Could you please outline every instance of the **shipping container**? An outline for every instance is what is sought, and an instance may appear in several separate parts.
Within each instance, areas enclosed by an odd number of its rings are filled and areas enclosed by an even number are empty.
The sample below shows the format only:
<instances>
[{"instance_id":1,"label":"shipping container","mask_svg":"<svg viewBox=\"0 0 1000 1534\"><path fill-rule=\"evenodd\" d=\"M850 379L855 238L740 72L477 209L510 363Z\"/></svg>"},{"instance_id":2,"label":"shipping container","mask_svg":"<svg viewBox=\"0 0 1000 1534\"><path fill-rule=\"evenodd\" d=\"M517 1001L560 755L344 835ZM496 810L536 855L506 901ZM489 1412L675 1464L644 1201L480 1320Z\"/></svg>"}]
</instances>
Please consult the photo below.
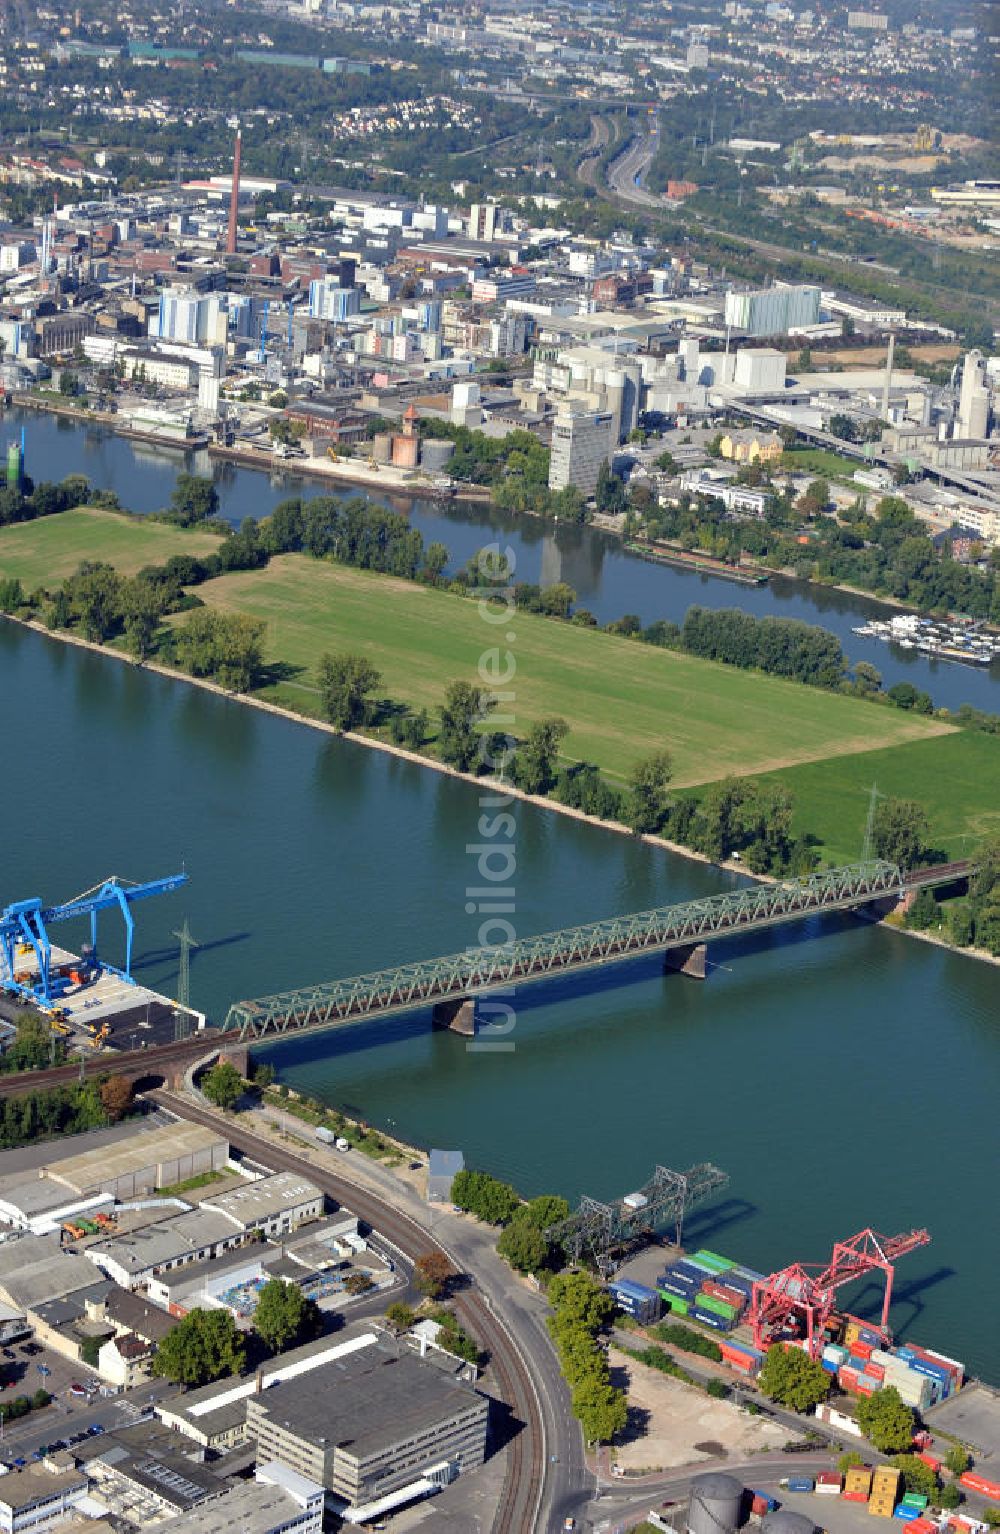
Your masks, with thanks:
<instances>
[{"instance_id":1,"label":"shipping container","mask_svg":"<svg viewBox=\"0 0 1000 1534\"><path fill-rule=\"evenodd\" d=\"M902 1498L902 1502L907 1505L916 1507L921 1510L925 1508L928 1504L928 1498L926 1495L914 1492L906 1492Z\"/></svg>"},{"instance_id":2,"label":"shipping container","mask_svg":"<svg viewBox=\"0 0 1000 1534\"><path fill-rule=\"evenodd\" d=\"M940 1472L942 1465L942 1461L925 1451L917 1453L916 1457L931 1468L936 1472Z\"/></svg>"},{"instance_id":3,"label":"shipping container","mask_svg":"<svg viewBox=\"0 0 1000 1534\"><path fill-rule=\"evenodd\" d=\"M738 1316L738 1309L730 1304L711 1295L707 1295L703 1292L698 1298L698 1308L709 1311L725 1318L729 1323L734 1323Z\"/></svg>"},{"instance_id":4,"label":"shipping container","mask_svg":"<svg viewBox=\"0 0 1000 1534\"><path fill-rule=\"evenodd\" d=\"M1000 1501L1000 1481L992 1480L975 1471L966 1471L959 1479L959 1484L969 1490L976 1492L993 1501Z\"/></svg>"},{"instance_id":5,"label":"shipping container","mask_svg":"<svg viewBox=\"0 0 1000 1534\"><path fill-rule=\"evenodd\" d=\"M862 1503L867 1503L869 1499L869 1491L851 1491L845 1490L842 1494L842 1499Z\"/></svg>"},{"instance_id":6,"label":"shipping container","mask_svg":"<svg viewBox=\"0 0 1000 1534\"><path fill-rule=\"evenodd\" d=\"M661 1297L674 1315L688 1316L690 1309L690 1302L686 1299L676 1295L661 1292Z\"/></svg>"},{"instance_id":7,"label":"shipping container","mask_svg":"<svg viewBox=\"0 0 1000 1534\"><path fill-rule=\"evenodd\" d=\"M865 1372L867 1376L880 1384L885 1380L885 1372L883 1368L869 1359L865 1367Z\"/></svg>"},{"instance_id":8,"label":"shipping container","mask_svg":"<svg viewBox=\"0 0 1000 1534\"><path fill-rule=\"evenodd\" d=\"M873 1347L870 1343L860 1340L856 1340L850 1346L849 1350L851 1357L866 1361L870 1358L873 1351Z\"/></svg>"},{"instance_id":9,"label":"shipping container","mask_svg":"<svg viewBox=\"0 0 1000 1534\"><path fill-rule=\"evenodd\" d=\"M717 1272L727 1272L736 1266L734 1261L718 1254L705 1249L699 1249L690 1260L701 1263L710 1267Z\"/></svg>"},{"instance_id":10,"label":"shipping container","mask_svg":"<svg viewBox=\"0 0 1000 1534\"><path fill-rule=\"evenodd\" d=\"M700 1306L695 1306L688 1311L690 1317L715 1331L728 1331L732 1329L733 1324L732 1320L708 1310L704 1309Z\"/></svg>"},{"instance_id":11,"label":"shipping container","mask_svg":"<svg viewBox=\"0 0 1000 1534\"><path fill-rule=\"evenodd\" d=\"M801 1476L793 1476L788 1478L787 1486L789 1491L796 1492L813 1492L815 1484L813 1477Z\"/></svg>"},{"instance_id":12,"label":"shipping container","mask_svg":"<svg viewBox=\"0 0 1000 1534\"><path fill-rule=\"evenodd\" d=\"M897 1520L902 1521L911 1522L918 1517L918 1510L901 1502L896 1508L892 1516Z\"/></svg>"},{"instance_id":13,"label":"shipping container","mask_svg":"<svg viewBox=\"0 0 1000 1534\"><path fill-rule=\"evenodd\" d=\"M773 1497L759 1490L753 1489L751 1493L754 1505L754 1510L766 1512L776 1510L778 1506L777 1500ZM756 1508L757 1501L763 1505L761 1509Z\"/></svg>"},{"instance_id":14,"label":"shipping container","mask_svg":"<svg viewBox=\"0 0 1000 1534\"><path fill-rule=\"evenodd\" d=\"M925 1349L923 1355L932 1361L943 1365L951 1371L959 1388L964 1383L965 1375L965 1365L959 1361L952 1359L933 1350Z\"/></svg>"}]
</instances>

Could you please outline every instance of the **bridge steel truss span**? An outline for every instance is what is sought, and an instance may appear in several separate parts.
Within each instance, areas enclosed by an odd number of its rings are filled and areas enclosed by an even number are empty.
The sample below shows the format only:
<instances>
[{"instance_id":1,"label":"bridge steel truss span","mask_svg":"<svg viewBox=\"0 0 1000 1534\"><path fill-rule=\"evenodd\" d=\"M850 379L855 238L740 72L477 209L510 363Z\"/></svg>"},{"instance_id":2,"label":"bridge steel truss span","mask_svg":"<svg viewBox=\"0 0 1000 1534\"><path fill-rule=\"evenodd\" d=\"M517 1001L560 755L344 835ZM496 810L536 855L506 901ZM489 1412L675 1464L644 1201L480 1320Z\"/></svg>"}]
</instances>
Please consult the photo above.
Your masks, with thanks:
<instances>
[{"instance_id":1,"label":"bridge steel truss span","mask_svg":"<svg viewBox=\"0 0 1000 1534\"><path fill-rule=\"evenodd\" d=\"M875 899L902 895L906 879L897 864L873 860L771 884L760 884L675 905L610 918L504 944L396 966L376 972L234 1004L227 1015L226 1030L238 1029L244 1041L308 1027L320 1027L452 999L468 998L562 972L605 964L652 950L667 950L702 943L711 937L767 927L830 911L849 909Z\"/></svg>"},{"instance_id":2,"label":"bridge steel truss span","mask_svg":"<svg viewBox=\"0 0 1000 1534\"><path fill-rule=\"evenodd\" d=\"M651 1178L636 1194L626 1196L636 1204L619 1201L610 1205L583 1195L577 1210L544 1233L549 1240L562 1246L570 1262L592 1259L605 1278L611 1273L635 1243L646 1239L650 1231L659 1232L672 1226L676 1245L681 1246L684 1216L696 1205L713 1196L729 1183L729 1175L709 1163L696 1165L683 1174L661 1166L655 1167Z\"/></svg>"}]
</instances>

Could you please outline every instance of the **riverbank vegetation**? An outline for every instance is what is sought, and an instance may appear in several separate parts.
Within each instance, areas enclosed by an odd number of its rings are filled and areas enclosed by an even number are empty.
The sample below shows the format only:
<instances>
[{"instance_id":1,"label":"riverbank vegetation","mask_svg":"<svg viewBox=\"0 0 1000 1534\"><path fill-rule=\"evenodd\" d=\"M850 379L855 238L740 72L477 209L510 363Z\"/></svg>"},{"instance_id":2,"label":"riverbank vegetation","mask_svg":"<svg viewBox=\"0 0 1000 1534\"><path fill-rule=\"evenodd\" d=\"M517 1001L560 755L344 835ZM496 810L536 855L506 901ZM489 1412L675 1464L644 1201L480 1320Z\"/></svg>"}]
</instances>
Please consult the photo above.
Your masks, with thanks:
<instances>
[{"instance_id":1,"label":"riverbank vegetation","mask_svg":"<svg viewBox=\"0 0 1000 1534\"><path fill-rule=\"evenodd\" d=\"M976 619L1000 623L1000 552L995 550L985 570L952 557L950 545L939 551L923 525L902 498L886 494L870 510L863 496L834 515L826 514L830 491L822 480L815 483L823 488L799 498L784 477L770 481L766 467L754 464L739 471L739 480L771 491L764 518L732 518L719 498L683 493L670 505L651 504L641 514L641 531L651 542L667 541L736 565L743 562L823 584L850 586L877 596L903 601L922 612L962 613ZM824 460L798 449L787 462L813 473Z\"/></svg>"},{"instance_id":2,"label":"riverbank vegetation","mask_svg":"<svg viewBox=\"0 0 1000 1534\"><path fill-rule=\"evenodd\" d=\"M876 668L860 664L851 675L835 635L792 620L691 608L682 626L663 621L646 626L627 614L600 632L567 585L512 584L502 561L479 558L447 577L448 550L424 542L404 517L380 507L319 497L282 503L272 517L225 534L76 509L32 526L0 530L0 583L16 584L14 607L95 640L123 645L140 660L148 655L342 728L360 728L467 772L493 771L523 790L641 832L658 832L716 861L738 854L753 872L788 873L858 856L865 799L874 777L897 799L917 798L929 812L928 854L963 855L1000 823L1000 811L984 786L998 779L992 716L933 716L933 701L906 687L883 692ZM65 523L90 557L60 584L26 589L8 558L8 540L17 540L13 560L42 557L24 541ZM116 551L122 530L182 540L178 551L125 577L101 556ZM500 730L491 707L494 678L512 665L517 721ZM933 796L911 782L898 754L923 750ZM833 817L827 775L846 761L856 764ZM487 678L478 674L488 652Z\"/></svg>"}]
</instances>

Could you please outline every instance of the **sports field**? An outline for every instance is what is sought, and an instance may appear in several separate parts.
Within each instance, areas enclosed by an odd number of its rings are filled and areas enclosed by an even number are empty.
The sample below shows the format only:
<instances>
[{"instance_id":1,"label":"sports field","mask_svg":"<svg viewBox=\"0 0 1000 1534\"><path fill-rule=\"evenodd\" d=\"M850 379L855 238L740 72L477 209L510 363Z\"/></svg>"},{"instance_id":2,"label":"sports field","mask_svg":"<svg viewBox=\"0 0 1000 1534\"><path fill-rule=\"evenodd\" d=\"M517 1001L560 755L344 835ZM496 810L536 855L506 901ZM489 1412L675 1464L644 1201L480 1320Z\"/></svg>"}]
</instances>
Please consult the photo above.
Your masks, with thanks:
<instances>
[{"instance_id":1,"label":"sports field","mask_svg":"<svg viewBox=\"0 0 1000 1534\"><path fill-rule=\"evenodd\" d=\"M19 578L26 593L45 585L55 586L74 573L83 560L102 561L113 565L122 575L132 575L148 564L161 564L173 555L183 553L198 556L218 551L220 539L215 533L177 528L142 517L135 517L96 508L80 507L52 516L0 529L0 578Z\"/></svg>"},{"instance_id":2,"label":"sports field","mask_svg":"<svg viewBox=\"0 0 1000 1534\"><path fill-rule=\"evenodd\" d=\"M323 652L362 651L382 674L381 695L434 713L450 680L475 681L481 656L497 647L512 654L517 670L511 683L513 724L503 726L519 737L538 718L560 714L571 727L563 749L567 759L591 761L620 783L632 762L661 747L672 752L677 786L713 781L730 773L749 774L949 733L950 727L780 679L747 672L520 612L498 625L488 622L474 601L404 582L290 554L273 559L267 569L226 575L199 588L199 597L212 606L262 617L267 624L266 659L294 668L293 675L266 695L302 712L318 712L314 667Z\"/></svg>"},{"instance_id":3,"label":"sports field","mask_svg":"<svg viewBox=\"0 0 1000 1534\"><path fill-rule=\"evenodd\" d=\"M963 730L945 736L906 743L895 747L795 767L773 774L791 789L795 797L795 829L822 838L821 857L834 862L859 856L871 787L874 782L881 793L917 801L926 809L935 843L952 859L968 856L985 837L1000 836L1000 737Z\"/></svg>"}]
</instances>

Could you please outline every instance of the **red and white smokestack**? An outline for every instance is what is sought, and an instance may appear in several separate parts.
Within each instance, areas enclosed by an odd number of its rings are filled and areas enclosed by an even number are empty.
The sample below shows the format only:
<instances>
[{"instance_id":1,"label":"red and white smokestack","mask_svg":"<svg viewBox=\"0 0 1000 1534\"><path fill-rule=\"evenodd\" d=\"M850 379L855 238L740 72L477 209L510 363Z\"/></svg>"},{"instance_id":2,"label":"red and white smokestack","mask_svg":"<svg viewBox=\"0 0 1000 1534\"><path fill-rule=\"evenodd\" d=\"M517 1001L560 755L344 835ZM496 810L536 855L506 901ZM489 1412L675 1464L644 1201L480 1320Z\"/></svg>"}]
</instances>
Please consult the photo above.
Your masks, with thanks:
<instances>
[{"instance_id":1,"label":"red and white smokestack","mask_svg":"<svg viewBox=\"0 0 1000 1534\"><path fill-rule=\"evenodd\" d=\"M237 130L235 142L230 206L226 249L228 254L235 254L237 249L237 239L242 141L241 130Z\"/></svg>"}]
</instances>

